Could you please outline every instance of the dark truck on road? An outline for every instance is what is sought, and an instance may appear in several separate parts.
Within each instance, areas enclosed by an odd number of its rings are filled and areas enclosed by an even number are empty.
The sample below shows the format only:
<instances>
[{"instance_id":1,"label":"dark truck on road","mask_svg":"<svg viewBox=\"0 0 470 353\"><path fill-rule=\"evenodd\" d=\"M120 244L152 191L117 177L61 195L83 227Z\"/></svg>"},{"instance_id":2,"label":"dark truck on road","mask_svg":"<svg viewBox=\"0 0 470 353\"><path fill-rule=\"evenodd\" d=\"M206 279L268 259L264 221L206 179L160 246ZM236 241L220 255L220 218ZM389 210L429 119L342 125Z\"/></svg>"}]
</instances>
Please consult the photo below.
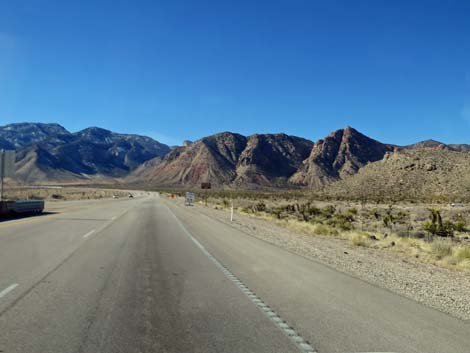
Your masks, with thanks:
<instances>
[{"instance_id":1,"label":"dark truck on road","mask_svg":"<svg viewBox=\"0 0 470 353\"><path fill-rule=\"evenodd\" d=\"M7 201L0 201L0 216L11 216L29 214L38 214L43 212L45 205L44 200L21 200L11 201L5 200Z\"/></svg>"}]
</instances>

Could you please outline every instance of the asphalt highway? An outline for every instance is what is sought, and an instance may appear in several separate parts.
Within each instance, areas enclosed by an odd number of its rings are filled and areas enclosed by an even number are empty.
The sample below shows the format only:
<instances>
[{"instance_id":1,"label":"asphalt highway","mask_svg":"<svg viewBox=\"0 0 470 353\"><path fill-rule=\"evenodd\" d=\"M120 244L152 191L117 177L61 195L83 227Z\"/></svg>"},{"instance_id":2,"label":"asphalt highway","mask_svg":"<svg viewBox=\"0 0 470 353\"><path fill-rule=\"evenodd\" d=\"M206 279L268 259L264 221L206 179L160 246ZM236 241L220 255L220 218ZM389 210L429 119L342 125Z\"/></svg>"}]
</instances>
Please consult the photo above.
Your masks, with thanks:
<instances>
[{"instance_id":1,"label":"asphalt highway","mask_svg":"<svg viewBox=\"0 0 470 353\"><path fill-rule=\"evenodd\" d=\"M387 352L470 353L470 324L447 315L254 238L218 221L199 214L194 208L182 206L154 195L127 199L57 203L52 212L43 216L0 222L0 352L10 353L101 352L284 352Z\"/></svg>"}]
</instances>

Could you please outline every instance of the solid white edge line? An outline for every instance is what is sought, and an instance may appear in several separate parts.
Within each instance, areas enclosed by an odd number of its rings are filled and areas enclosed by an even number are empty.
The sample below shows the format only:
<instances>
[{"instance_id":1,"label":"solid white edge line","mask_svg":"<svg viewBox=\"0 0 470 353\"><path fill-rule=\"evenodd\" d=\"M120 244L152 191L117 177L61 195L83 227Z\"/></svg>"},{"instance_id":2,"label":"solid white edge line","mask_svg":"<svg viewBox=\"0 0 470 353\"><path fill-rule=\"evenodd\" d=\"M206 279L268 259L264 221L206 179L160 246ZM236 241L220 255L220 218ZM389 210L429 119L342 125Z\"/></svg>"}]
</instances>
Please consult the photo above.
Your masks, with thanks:
<instances>
[{"instance_id":1,"label":"solid white edge line","mask_svg":"<svg viewBox=\"0 0 470 353\"><path fill-rule=\"evenodd\" d=\"M4 297L6 295L13 290L19 285L15 283L11 285L2 291L0 293L0 298Z\"/></svg>"},{"instance_id":2,"label":"solid white edge line","mask_svg":"<svg viewBox=\"0 0 470 353\"><path fill-rule=\"evenodd\" d=\"M276 313L255 294L235 275L217 259L192 235L182 223L168 206L164 204L167 209L180 227L186 234L191 241L217 266L226 277L228 279L238 287L243 294L251 300L253 304L259 308L261 312L279 328L303 353L317 353L313 346L301 336Z\"/></svg>"}]
</instances>

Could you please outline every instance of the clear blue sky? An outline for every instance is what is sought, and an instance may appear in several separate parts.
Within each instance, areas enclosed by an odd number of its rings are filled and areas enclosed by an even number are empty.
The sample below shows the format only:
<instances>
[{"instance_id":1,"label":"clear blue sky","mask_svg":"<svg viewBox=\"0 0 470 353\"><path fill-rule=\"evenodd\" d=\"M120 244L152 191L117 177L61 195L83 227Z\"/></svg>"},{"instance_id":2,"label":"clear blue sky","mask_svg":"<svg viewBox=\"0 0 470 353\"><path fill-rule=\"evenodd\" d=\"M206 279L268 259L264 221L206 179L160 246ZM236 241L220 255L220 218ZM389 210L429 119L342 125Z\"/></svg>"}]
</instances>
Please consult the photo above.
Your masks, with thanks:
<instances>
[{"instance_id":1,"label":"clear blue sky","mask_svg":"<svg viewBox=\"0 0 470 353\"><path fill-rule=\"evenodd\" d=\"M350 125L381 141L404 144L427 138L451 142L470 143L470 1L434 0L413 1L261 0L124 1L76 0L45 1L0 0L0 124L25 121L58 122L73 131L90 126L99 126L116 131L146 134L170 144L227 130L248 134L259 132L284 132L317 140L333 130Z\"/></svg>"}]
</instances>

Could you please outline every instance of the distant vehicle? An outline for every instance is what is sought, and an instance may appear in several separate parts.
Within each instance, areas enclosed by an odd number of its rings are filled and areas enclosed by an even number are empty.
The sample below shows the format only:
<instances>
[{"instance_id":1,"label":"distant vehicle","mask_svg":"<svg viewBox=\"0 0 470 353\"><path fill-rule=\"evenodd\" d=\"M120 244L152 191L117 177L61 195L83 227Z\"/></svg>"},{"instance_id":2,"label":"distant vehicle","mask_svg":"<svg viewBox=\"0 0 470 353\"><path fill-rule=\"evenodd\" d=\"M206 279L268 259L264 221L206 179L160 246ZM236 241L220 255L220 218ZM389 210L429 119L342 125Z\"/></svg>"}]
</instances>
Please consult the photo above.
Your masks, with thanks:
<instances>
[{"instance_id":1,"label":"distant vehicle","mask_svg":"<svg viewBox=\"0 0 470 353\"><path fill-rule=\"evenodd\" d=\"M128 196L129 198L133 198L134 197L133 194L129 194Z\"/></svg>"},{"instance_id":2,"label":"distant vehicle","mask_svg":"<svg viewBox=\"0 0 470 353\"><path fill-rule=\"evenodd\" d=\"M119 195L115 195L117 194L113 195L113 199L118 199L119 197Z\"/></svg>"},{"instance_id":3,"label":"distant vehicle","mask_svg":"<svg viewBox=\"0 0 470 353\"><path fill-rule=\"evenodd\" d=\"M453 207L464 207L466 206L462 203L451 203L450 206Z\"/></svg>"}]
</instances>

